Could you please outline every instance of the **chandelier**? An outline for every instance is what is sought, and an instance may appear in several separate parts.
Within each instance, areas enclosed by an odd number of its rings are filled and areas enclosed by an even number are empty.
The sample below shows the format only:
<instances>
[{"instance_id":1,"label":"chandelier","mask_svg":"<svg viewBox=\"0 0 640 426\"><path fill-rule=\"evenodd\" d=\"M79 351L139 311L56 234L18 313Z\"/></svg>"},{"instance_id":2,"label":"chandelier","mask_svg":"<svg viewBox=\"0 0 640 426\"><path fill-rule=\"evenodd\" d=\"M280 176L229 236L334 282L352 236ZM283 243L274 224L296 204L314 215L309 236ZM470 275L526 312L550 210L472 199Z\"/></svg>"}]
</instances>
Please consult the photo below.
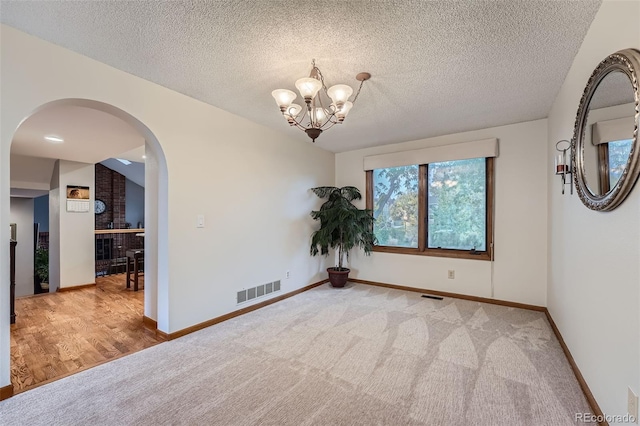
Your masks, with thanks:
<instances>
[{"instance_id":1,"label":"chandelier","mask_svg":"<svg viewBox=\"0 0 640 426\"><path fill-rule=\"evenodd\" d=\"M322 132L332 127L336 124L342 124L356 100L365 81L371 77L370 73L362 72L356 75L356 80L360 81L360 85L352 101L348 98L353 94L353 90L350 86L343 84L334 85L328 89L325 85L323 76L320 69L315 66L315 58L312 62L312 69L308 78L301 78L296 81L295 85L305 102L306 108L293 102L297 96L293 91L285 89L274 90L272 94L284 117L291 126L295 126L302 130L315 142ZM324 92L325 102L321 99Z\"/></svg>"}]
</instances>

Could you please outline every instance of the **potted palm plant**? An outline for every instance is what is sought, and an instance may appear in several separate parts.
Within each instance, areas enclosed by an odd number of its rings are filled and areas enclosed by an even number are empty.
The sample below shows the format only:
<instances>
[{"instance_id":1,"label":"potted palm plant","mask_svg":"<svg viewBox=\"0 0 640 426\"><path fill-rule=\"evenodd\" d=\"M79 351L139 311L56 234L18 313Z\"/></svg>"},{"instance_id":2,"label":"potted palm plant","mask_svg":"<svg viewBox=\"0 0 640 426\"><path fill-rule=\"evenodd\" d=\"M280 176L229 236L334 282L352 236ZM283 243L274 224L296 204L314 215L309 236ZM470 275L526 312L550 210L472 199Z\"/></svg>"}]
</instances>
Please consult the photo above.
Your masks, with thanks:
<instances>
[{"instance_id":1,"label":"potted palm plant","mask_svg":"<svg viewBox=\"0 0 640 426\"><path fill-rule=\"evenodd\" d=\"M328 186L324 186L310 189L320 198L328 200L321 205L320 210L310 212L313 219L320 221L320 228L312 234L310 252L312 256L320 254L327 256L330 248L337 250L338 254L338 265L327 269L332 287L345 287L350 269L343 266L344 259L348 260L350 251L355 247L363 248L365 254L369 256L376 241L373 231L374 218L371 210L357 208L352 202L362 198L359 190L352 186L346 186L341 188Z\"/></svg>"},{"instance_id":2,"label":"potted palm plant","mask_svg":"<svg viewBox=\"0 0 640 426\"><path fill-rule=\"evenodd\" d=\"M35 273L38 277L40 282L40 286L42 290L48 290L49 286L48 284L49 272L49 253L48 249L40 247L36 250L35 259Z\"/></svg>"}]
</instances>

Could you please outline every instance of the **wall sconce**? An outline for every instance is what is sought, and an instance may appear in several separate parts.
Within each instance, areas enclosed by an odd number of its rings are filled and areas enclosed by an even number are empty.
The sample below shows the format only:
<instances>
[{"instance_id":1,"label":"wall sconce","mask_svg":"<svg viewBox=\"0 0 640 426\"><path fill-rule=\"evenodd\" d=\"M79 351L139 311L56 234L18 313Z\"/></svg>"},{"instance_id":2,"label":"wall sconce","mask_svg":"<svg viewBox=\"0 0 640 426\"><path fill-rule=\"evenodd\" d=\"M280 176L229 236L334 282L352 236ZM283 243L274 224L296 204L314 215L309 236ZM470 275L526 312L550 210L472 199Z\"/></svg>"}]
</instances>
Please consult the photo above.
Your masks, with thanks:
<instances>
[{"instance_id":1,"label":"wall sconce","mask_svg":"<svg viewBox=\"0 0 640 426\"><path fill-rule=\"evenodd\" d=\"M561 140L556 143L556 149L559 153L555 157L555 174L562 176L562 194L566 193L565 192L565 185L570 184L570 193L573 194L573 181L570 177L567 183L567 176L572 174L572 170L570 160L568 153L571 148L571 142L568 140Z\"/></svg>"}]
</instances>

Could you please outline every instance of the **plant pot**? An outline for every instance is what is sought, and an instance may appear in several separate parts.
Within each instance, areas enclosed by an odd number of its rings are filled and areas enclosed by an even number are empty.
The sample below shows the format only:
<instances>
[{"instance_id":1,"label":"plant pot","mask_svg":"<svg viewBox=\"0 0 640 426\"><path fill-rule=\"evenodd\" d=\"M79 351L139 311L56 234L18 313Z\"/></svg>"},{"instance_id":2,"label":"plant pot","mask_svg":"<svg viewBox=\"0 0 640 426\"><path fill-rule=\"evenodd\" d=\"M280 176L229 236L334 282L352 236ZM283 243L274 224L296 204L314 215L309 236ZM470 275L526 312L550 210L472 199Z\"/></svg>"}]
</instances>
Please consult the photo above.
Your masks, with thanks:
<instances>
[{"instance_id":1,"label":"plant pot","mask_svg":"<svg viewBox=\"0 0 640 426\"><path fill-rule=\"evenodd\" d=\"M351 269L344 268L340 271L334 267L326 268L329 276L329 280L332 286L333 287L340 288L344 287L348 280L348 276Z\"/></svg>"}]
</instances>

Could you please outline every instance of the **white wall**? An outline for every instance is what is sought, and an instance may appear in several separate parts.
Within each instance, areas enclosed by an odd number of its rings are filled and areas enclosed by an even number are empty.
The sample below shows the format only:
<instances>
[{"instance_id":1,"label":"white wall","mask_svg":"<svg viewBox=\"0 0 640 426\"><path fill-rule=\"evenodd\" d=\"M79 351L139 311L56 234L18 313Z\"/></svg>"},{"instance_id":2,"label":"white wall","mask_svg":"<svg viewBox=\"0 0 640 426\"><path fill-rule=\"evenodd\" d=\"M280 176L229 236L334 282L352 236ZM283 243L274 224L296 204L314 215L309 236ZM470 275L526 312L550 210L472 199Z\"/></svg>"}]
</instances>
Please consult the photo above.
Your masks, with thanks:
<instances>
[{"instance_id":1,"label":"white wall","mask_svg":"<svg viewBox=\"0 0 640 426\"><path fill-rule=\"evenodd\" d=\"M49 204L49 292L56 292L60 285L60 228L61 222L60 218L61 206L61 201L64 196L61 192L59 180L60 176L60 161L55 161L50 183L49 198L48 196Z\"/></svg>"},{"instance_id":2,"label":"white wall","mask_svg":"<svg viewBox=\"0 0 640 426\"><path fill-rule=\"evenodd\" d=\"M499 138L500 154L495 161L495 257L492 295L491 263L487 261L419 256L375 252L369 258L359 254L352 257L353 277L362 279L499 299L542 306L546 305L547 255L547 205L546 188L549 171L546 147L547 125L545 119L529 122L403 143L336 154L336 180L338 186L352 185L358 187L364 195L365 175L363 171L363 156L492 138ZM449 268L455 270L455 280L446 279Z\"/></svg>"},{"instance_id":3,"label":"white wall","mask_svg":"<svg viewBox=\"0 0 640 426\"><path fill-rule=\"evenodd\" d=\"M603 412L611 415L626 414L627 386L631 386L638 394L640 388L640 188L637 184L628 199L616 210L606 213L592 211L583 206L577 196L561 195L555 178L549 184L550 247L549 252L548 308L572 354ZM575 117L583 90L591 73L602 59L618 50L631 47L640 48L640 2L604 1L589 30L550 112L548 119L548 150L551 159L555 148L555 141L572 137Z\"/></svg>"},{"instance_id":4,"label":"white wall","mask_svg":"<svg viewBox=\"0 0 640 426\"><path fill-rule=\"evenodd\" d=\"M144 285L144 316L156 320L158 324L168 325L168 279L166 271L160 274L160 267L164 271L167 266L158 261L159 257L159 247L158 236L156 232L148 232L152 229L158 229L160 197L159 183L161 167L160 161L147 141L145 147L145 202L144 220L145 229L145 283L156 283L156 286ZM158 315L159 307L158 291L160 287L164 289L162 299L163 307L160 311L164 314L161 320ZM163 282L159 282L159 275L164 277ZM166 186L167 177L163 176ZM156 265L154 268L149 265Z\"/></svg>"},{"instance_id":5,"label":"white wall","mask_svg":"<svg viewBox=\"0 0 640 426\"><path fill-rule=\"evenodd\" d=\"M93 210L93 202L95 190L95 166L90 164L59 160L55 164L50 186L49 205L49 291L54 292L61 288L71 287L95 283L95 216ZM67 185L76 186L90 186L90 204L91 208L89 212L67 212L66 207L66 191Z\"/></svg>"},{"instance_id":6,"label":"white wall","mask_svg":"<svg viewBox=\"0 0 640 426\"><path fill-rule=\"evenodd\" d=\"M15 290L16 297L30 295L34 294L34 232L33 228L34 218L34 200L29 198L21 198L11 197L10 204L10 222L17 224L16 266L16 285Z\"/></svg>"},{"instance_id":7,"label":"white wall","mask_svg":"<svg viewBox=\"0 0 640 426\"><path fill-rule=\"evenodd\" d=\"M144 187L141 186L132 181L127 178L125 181L125 221L131 224L132 228L136 228L139 222L144 223Z\"/></svg>"},{"instance_id":8,"label":"white wall","mask_svg":"<svg viewBox=\"0 0 640 426\"><path fill-rule=\"evenodd\" d=\"M334 183L335 174L334 155L311 144L303 133L293 138L64 49L45 42L3 25L1 29L0 134L0 223L9 224L9 211L4 200L9 200L9 147L15 130L24 118L46 103L65 98L91 99L114 106L130 114L148 127L160 143L168 169L168 199L154 202L168 213L156 221L168 220L167 262L158 264L158 325L161 330L170 333L238 309L235 300L237 290L282 278L282 292L288 292L325 278L325 260L309 256L309 238L314 225L308 213L321 204L308 188ZM0 298L0 387L9 383L9 348L8 301ZM7 267L8 247L0 246L0 270ZM206 228L195 228L198 213L206 216ZM8 239L8 226L0 228L0 239ZM0 289L8 289L8 280L0 275ZM155 204L147 197L145 201L147 210ZM284 279L285 270L291 270L291 279ZM55 63L56 67L43 67L42 63ZM163 289L163 278L169 287Z\"/></svg>"},{"instance_id":9,"label":"white wall","mask_svg":"<svg viewBox=\"0 0 640 426\"><path fill-rule=\"evenodd\" d=\"M91 164L59 160L58 164L59 200L59 211L57 217L59 224L58 242L54 242L56 247L59 247L59 288L65 288L95 283L95 218L93 201L95 196L95 165ZM85 186L90 187L90 212L69 212L66 208L66 189L68 185L75 186Z\"/></svg>"}]
</instances>

